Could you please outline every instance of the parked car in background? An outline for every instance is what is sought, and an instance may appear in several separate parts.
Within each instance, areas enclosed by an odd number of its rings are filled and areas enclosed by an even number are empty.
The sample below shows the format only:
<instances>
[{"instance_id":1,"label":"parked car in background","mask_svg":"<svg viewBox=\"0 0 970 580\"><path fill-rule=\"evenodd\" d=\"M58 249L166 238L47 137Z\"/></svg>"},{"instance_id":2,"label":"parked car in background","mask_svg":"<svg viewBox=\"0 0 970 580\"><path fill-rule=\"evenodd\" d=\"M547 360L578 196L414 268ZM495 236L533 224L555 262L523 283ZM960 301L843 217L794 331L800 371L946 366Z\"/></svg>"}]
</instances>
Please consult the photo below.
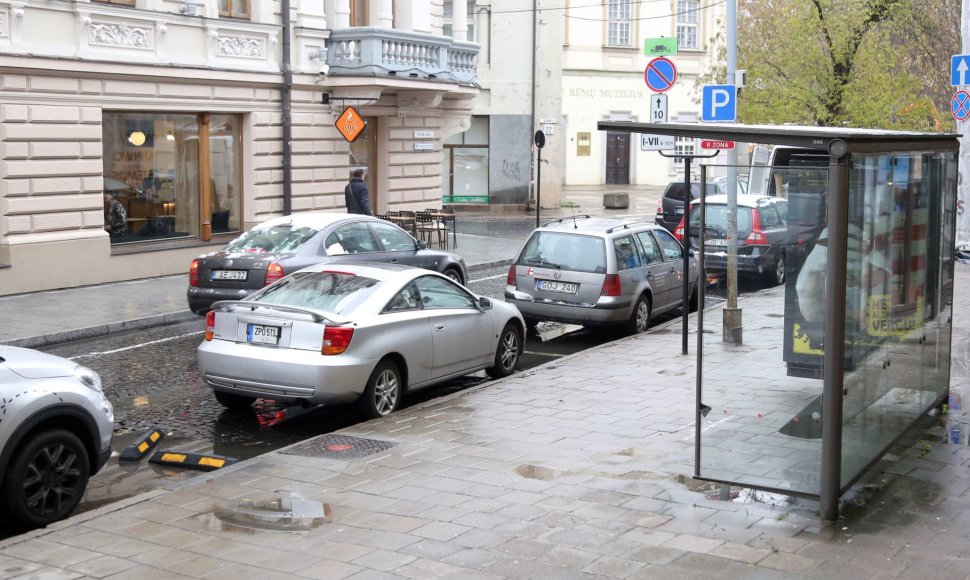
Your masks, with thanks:
<instances>
[{"instance_id":1,"label":"parked car in background","mask_svg":"<svg viewBox=\"0 0 970 580\"><path fill-rule=\"evenodd\" d=\"M205 339L197 350L200 375L222 405L232 408L248 406L257 398L310 405L356 402L365 416L372 417L386 416L396 410L406 392L484 369L492 377L505 377L516 370L523 347L526 326L519 312L511 305L473 294L454 280L434 272L395 264L348 262L325 264L303 269L240 301L219 302L207 313Z\"/></svg>"},{"instance_id":2,"label":"parked car in background","mask_svg":"<svg viewBox=\"0 0 970 580\"><path fill-rule=\"evenodd\" d=\"M655 221L659 225L672 232L679 223L685 212L686 203L695 199L699 198L701 187L699 182L691 182L690 199L688 200L686 194L686 186L683 180L669 183L661 197L658 201ZM720 194L726 194L727 177L718 177L710 180L706 185L706 191L708 196ZM747 192L747 181L739 176L737 180L737 194L743 194Z\"/></svg>"},{"instance_id":3,"label":"parked car in background","mask_svg":"<svg viewBox=\"0 0 970 580\"><path fill-rule=\"evenodd\" d=\"M104 397L99 376L93 371L67 359L33 350L0 345L0 519L22 528L42 527L67 517L75 510L85 491L88 480L104 466L110 456L114 417L112 404Z\"/></svg>"},{"instance_id":4,"label":"parked car in background","mask_svg":"<svg viewBox=\"0 0 970 580\"><path fill-rule=\"evenodd\" d=\"M759 278L772 285L779 285L785 282L787 264L787 249L791 244L794 232L788 228L788 200L782 198L740 194L737 198L736 237L738 275ZM706 198L704 254L704 269L707 274L724 274L727 268L728 230L727 226L729 214L726 195L719 195ZM700 200L691 203L689 214L675 230L675 237L684 241L685 228L689 237L689 248L699 249L700 221Z\"/></svg>"},{"instance_id":5,"label":"parked car in background","mask_svg":"<svg viewBox=\"0 0 970 580\"><path fill-rule=\"evenodd\" d=\"M645 331L652 315L680 307L683 303L684 251L679 242L663 228L643 221L578 216L551 221L533 231L509 270L504 296L507 302L516 306L531 327L540 321L554 321L594 326L603 325L621 326L632 332ZM696 260L689 258L689 307L696 308L698 271Z\"/></svg>"},{"instance_id":6,"label":"parked car in background","mask_svg":"<svg viewBox=\"0 0 970 580\"><path fill-rule=\"evenodd\" d=\"M351 214L307 212L271 219L262 223L230 242L224 249L202 255L191 263L189 271L188 304L193 313L204 314L215 301L242 299L253 292L300 269L317 263L355 260L404 264L438 272L461 284L467 281L466 267L463 259L456 254L428 249L425 242L417 240L398 226L375 217Z\"/></svg>"}]
</instances>

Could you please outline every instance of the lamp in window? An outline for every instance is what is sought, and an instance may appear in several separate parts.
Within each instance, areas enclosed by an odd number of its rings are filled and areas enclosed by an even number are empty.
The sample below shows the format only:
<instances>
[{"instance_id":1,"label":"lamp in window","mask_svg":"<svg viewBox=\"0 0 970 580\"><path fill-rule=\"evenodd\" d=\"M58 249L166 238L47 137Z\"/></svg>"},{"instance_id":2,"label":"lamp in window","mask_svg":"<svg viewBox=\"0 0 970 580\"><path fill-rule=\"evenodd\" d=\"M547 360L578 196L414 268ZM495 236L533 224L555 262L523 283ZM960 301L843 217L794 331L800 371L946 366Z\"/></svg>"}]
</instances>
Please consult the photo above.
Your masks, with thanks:
<instances>
[{"instance_id":1,"label":"lamp in window","mask_svg":"<svg viewBox=\"0 0 970 580\"><path fill-rule=\"evenodd\" d=\"M129 143L137 147L144 145L146 141L146 134L142 131L137 130L130 133L128 139Z\"/></svg>"}]
</instances>

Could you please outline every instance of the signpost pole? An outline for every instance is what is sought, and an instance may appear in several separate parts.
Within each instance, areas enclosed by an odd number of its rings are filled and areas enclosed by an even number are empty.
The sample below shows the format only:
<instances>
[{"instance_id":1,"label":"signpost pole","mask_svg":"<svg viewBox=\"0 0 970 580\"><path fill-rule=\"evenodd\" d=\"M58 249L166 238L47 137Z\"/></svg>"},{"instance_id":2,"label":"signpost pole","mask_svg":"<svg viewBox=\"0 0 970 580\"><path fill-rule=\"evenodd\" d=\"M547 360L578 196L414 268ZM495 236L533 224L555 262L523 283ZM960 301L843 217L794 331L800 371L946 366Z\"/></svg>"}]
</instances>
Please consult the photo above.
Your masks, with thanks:
<instances>
[{"instance_id":1,"label":"signpost pole","mask_svg":"<svg viewBox=\"0 0 970 580\"><path fill-rule=\"evenodd\" d=\"M688 341L689 295L688 291L690 267L690 213L691 189L690 185L691 157L685 155L684 160L685 185L684 218L683 271L682 296L682 355L688 355ZM704 277L703 266L701 264L697 283L701 284ZM702 188L700 197L704 197L704 193Z\"/></svg>"},{"instance_id":2,"label":"signpost pole","mask_svg":"<svg viewBox=\"0 0 970 580\"><path fill-rule=\"evenodd\" d=\"M536 195L536 228L540 227L541 187L541 151L545 144L545 133L541 130L537 130L534 136L534 143L537 149L537 156L536 179L535 189Z\"/></svg>"},{"instance_id":3,"label":"signpost pole","mask_svg":"<svg viewBox=\"0 0 970 580\"><path fill-rule=\"evenodd\" d=\"M727 304L723 311L722 341L734 344L742 344L742 312L738 307L737 272L737 150L733 148L727 151L727 193L728 201L727 230ZM727 48L727 85L736 85L736 71L737 53L736 32L737 0L727 0L726 44Z\"/></svg>"}]
</instances>

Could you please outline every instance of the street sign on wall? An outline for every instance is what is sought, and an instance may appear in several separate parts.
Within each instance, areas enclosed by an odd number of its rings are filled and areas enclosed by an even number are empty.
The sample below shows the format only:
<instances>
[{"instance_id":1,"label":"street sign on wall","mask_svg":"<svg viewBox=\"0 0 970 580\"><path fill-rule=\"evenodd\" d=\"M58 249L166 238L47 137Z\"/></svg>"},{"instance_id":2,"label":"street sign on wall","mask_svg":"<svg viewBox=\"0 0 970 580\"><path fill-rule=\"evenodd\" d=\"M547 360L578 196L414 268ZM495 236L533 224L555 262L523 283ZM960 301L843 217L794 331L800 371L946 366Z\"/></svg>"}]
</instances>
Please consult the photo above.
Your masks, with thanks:
<instances>
[{"instance_id":1,"label":"street sign on wall","mask_svg":"<svg viewBox=\"0 0 970 580\"><path fill-rule=\"evenodd\" d=\"M700 145L701 149L708 149L729 150L735 148L735 141L715 140L701 140Z\"/></svg>"},{"instance_id":2,"label":"street sign on wall","mask_svg":"<svg viewBox=\"0 0 970 580\"><path fill-rule=\"evenodd\" d=\"M363 132L366 127L366 123L360 116L353 106L347 106L335 122L335 126L347 142L353 142Z\"/></svg>"},{"instance_id":3,"label":"street sign on wall","mask_svg":"<svg viewBox=\"0 0 970 580\"><path fill-rule=\"evenodd\" d=\"M649 62L644 72L644 78L648 87L655 92L662 93L671 89L675 83L677 78L677 72L676 67L672 61L664 57L658 57Z\"/></svg>"}]
</instances>

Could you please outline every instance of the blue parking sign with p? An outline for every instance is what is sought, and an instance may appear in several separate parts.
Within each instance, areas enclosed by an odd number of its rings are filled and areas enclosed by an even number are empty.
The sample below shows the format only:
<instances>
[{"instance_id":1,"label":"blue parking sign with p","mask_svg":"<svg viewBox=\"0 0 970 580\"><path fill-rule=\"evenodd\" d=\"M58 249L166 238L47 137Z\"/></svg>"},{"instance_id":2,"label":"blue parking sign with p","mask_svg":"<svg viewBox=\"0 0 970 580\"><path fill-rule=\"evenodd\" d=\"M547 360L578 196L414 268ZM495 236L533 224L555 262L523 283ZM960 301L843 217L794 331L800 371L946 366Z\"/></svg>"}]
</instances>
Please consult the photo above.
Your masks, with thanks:
<instances>
[{"instance_id":1,"label":"blue parking sign with p","mask_svg":"<svg viewBox=\"0 0 970 580\"><path fill-rule=\"evenodd\" d=\"M732 122L736 121L736 102L737 88L733 85L704 85L702 88L702 112L701 119L705 122Z\"/></svg>"}]
</instances>

